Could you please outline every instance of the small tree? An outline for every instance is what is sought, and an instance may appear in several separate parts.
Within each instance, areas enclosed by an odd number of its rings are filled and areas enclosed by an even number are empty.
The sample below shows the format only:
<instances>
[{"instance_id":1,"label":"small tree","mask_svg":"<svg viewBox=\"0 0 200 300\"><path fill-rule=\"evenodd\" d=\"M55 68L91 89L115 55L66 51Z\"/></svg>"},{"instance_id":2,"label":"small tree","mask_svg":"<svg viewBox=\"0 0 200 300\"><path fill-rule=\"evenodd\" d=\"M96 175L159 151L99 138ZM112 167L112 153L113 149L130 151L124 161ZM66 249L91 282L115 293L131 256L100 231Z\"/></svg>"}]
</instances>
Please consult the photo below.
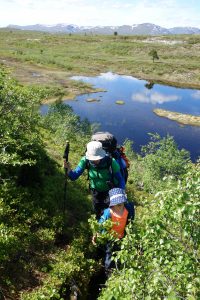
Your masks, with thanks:
<instances>
[{"instance_id":1,"label":"small tree","mask_svg":"<svg viewBox=\"0 0 200 300\"><path fill-rule=\"evenodd\" d=\"M114 36L117 36L118 34L118 32L116 30L114 33Z\"/></svg>"},{"instance_id":2,"label":"small tree","mask_svg":"<svg viewBox=\"0 0 200 300\"><path fill-rule=\"evenodd\" d=\"M153 60L153 63L155 59L159 60L159 57L157 51L154 49L152 49L149 53L150 57L151 56Z\"/></svg>"}]
</instances>

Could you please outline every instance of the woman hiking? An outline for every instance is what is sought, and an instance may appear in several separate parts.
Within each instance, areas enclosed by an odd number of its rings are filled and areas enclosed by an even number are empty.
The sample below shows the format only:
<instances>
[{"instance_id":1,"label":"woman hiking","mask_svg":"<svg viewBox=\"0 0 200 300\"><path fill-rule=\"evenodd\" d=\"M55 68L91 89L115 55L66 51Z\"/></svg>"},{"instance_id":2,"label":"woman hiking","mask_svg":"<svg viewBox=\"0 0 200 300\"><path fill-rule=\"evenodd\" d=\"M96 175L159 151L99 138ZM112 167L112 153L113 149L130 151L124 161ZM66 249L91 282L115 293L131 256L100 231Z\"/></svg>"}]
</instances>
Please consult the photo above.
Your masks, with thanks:
<instances>
[{"instance_id":1,"label":"woman hiking","mask_svg":"<svg viewBox=\"0 0 200 300\"><path fill-rule=\"evenodd\" d=\"M65 161L64 164L65 168L67 168L67 174L69 178L73 181L78 179L83 173L85 169L88 169L89 186L92 196L93 206L95 214L97 219L99 219L102 213L105 208L109 207L109 198L108 193L110 189L114 187L118 187L125 190L125 183L124 179L121 174L119 165L114 158L109 157L103 149L102 147L102 143L98 141L92 141L87 144L87 148L86 155L82 157L77 166L73 171L70 164L70 163Z\"/></svg>"}]
</instances>

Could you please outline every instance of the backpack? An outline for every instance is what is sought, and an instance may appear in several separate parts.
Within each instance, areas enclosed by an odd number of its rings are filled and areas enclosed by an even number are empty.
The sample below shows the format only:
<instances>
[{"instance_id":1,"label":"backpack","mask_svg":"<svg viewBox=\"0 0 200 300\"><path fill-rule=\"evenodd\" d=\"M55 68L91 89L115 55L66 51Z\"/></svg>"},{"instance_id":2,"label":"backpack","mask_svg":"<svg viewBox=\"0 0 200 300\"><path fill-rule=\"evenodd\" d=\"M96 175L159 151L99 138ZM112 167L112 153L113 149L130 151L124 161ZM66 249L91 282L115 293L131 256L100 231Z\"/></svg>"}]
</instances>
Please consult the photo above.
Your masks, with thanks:
<instances>
[{"instance_id":1,"label":"backpack","mask_svg":"<svg viewBox=\"0 0 200 300\"><path fill-rule=\"evenodd\" d=\"M91 141L98 141L102 143L102 146L103 148L109 156L115 158L115 159L118 163L120 167L120 171L126 183L128 178L128 171L129 165L130 167L129 161L124 151L125 151L124 147L121 146L121 147L117 145L117 140L114 135L108 132L98 132L94 134L93 134L91 138Z\"/></svg>"},{"instance_id":2,"label":"backpack","mask_svg":"<svg viewBox=\"0 0 200 300\"><path fill-rule=\"evenodd\" d=\"M101 142L104 150L108 153L112 155L115 150L116 150L117 146L117 140L114 136L114 135L108 132L98 132L94 134L93 134L91 138L91 141L97 141Z\"/></svg>"}]
</instances>

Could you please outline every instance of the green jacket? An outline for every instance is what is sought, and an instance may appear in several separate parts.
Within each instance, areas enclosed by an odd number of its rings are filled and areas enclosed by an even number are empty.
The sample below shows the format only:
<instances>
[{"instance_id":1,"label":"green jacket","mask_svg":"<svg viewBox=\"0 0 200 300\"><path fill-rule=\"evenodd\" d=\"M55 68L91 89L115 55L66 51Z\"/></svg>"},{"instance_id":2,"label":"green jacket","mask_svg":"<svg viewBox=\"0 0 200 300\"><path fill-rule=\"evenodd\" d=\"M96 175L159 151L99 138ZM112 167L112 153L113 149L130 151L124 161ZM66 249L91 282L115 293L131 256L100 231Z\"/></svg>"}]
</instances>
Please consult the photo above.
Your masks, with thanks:
<instances>
[{"instance_id":1,"label":"green jacket","mask_svg":"<svg viewBox=\"0 0 200 300\"><path fill-rule=\"evenodd\" d=\"M82 157L78 165L75 170L70 171L69 176L71 180L75 180L83 173L85 169L88 169L88 175L91 189L94 189L100 192L108 191L110 189L109 182L113 182L115 186L119 186L119 182L121 181L120 168L119 164L118 164L114 158L105 157L100 163L98 166L96 166L92 164L87 160L85 156L83 157ZM109 164L110 159L113 160Z\"/></svg>"}]
</instances>

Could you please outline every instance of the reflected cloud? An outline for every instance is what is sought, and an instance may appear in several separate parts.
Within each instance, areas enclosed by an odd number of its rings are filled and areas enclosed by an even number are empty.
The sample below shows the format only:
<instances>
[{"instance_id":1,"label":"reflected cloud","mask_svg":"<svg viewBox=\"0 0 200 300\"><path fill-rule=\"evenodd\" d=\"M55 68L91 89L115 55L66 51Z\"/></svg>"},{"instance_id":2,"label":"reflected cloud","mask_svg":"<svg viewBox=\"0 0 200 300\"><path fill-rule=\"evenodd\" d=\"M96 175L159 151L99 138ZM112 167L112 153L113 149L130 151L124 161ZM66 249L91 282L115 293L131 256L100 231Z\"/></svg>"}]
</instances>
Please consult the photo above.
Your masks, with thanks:
<instances>
[{"instance_id":1,"label":"reflected cloud","mask_svg":"<svg viewBox=\"0 0 200 300\"><path fill-rule=\"evenodd\" d=\"M124 79L136 82L138 79L131 76L125 75L123 75L115 74L111 72L106 72L108 73L100 73L100 75L96 77L77 76L72 76L71 79L74 80L87 82L92 80L91 79L99 80L98 79L109 81L115 81L123 78Z\"/></svg>"},{"instance_id":2,"label":"reflected cloud","mask_svg":"<svg viewBox=\"0 0 200 300\"><path fill-rule=\"evenodd\" d=\"M129 80L135 81L139 80L131 76L123 75L113 74L112 72L109 72L105 73L101 73L99 77L99 78L104 79L110 81L114 81L119 79L120 78L126 78L124 79Z\"/></svg>"},{"instance_id":3,"label":"reflected cloud","mask_svg":"<svg viewBox=\"0 0 200 300\"><path fill-rule=\"evenodd\" d=\"M192 98L196 99L200 99L200 91L197 91L191 94L191 96Z\"/></svg>"},{"instance_id":4,"label":"reflected cloud","mask_svg":"<svg viewBox=\"0 0 200 300\"><path fill-rule=\"evenodd\" d=\"M70 79L78 81L87 82L88 82L92 79L90 77L80 76L73 76L71 77L70 78Z\"/></svg>"},{"instance_id":5,"label":"reflected cloud","mask_svg":"<svg viewBox=\"0 0 200 300\"><path fill-rule=\"evenodd\" d=\"M119 78L119 75L115 74L112 73L112 72L109 72L105 73L101 73L99 77L99 78L104 79L109 81L113 81Z\"/></svg>"},{"instance_id":6,"label":"reflected cloud","mask_svg":"<svg viewBox=\"0 0 200 300\"><path fill-rule=\"evenodd\" d=\"M148 91L144 91L146 92L137 93L132 95L132 100L135 101L145 103L158 104L162 104L168 102L176 101L181 99L181 97L177 95L166 95L161 93Z\"/></svg>"}]
</instances>

